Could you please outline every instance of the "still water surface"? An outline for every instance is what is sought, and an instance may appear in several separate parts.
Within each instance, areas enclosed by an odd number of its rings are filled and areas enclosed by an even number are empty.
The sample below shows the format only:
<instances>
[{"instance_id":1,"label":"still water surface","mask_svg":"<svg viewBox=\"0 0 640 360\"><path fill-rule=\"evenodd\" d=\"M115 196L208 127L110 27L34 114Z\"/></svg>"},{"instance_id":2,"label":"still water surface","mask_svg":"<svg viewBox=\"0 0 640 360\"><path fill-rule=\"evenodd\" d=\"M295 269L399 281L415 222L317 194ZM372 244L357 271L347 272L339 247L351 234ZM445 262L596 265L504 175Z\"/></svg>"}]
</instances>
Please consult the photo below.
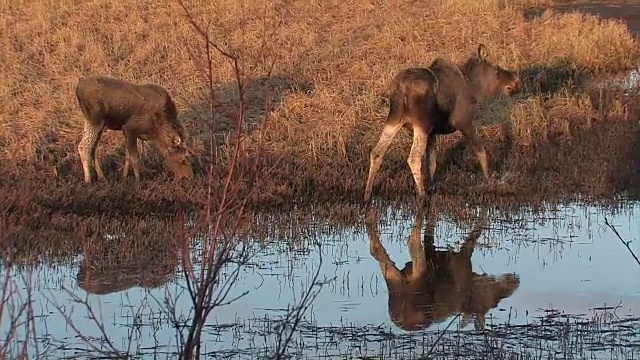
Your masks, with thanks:
<instances>
[{"instance_id":1,"label":"still water surface","mask_svg":"<svg viewBox=\"0 0 640 360\"><path fill-rule=\"evenodd\" d=\"M493 329L506 350L544 354L553 353L561 346L556 335L542 336L534 331L525 333L517 325L541 324L540 317L552 314L564 316L560 322L577 322L604 316L620 323L606 326L611 336L603 335L583 343L605 343L592 351L584 344L583 355L595 358L611 358L620 353L620 358L637 358L640 354L640 320L632 320L640 315L640 267L624 245L604 223L605 215L636 254L640 254L640 205L636 203L614 213L591 206L564 206L542 214L507 220L490 216L471 256L472 272L499 277L509 273L520 278L518 287L486 314L486 329ZM293 351L303 358L333 357L346 358L373 356L412 358L428 351L439 333L454 319L436 352L445 356L461 349L459 341L473 343L465 337L475 333L473 320L460 330L460 318L449 317L422 330L408 332L395 326L390 317L387 286L377 262L371 254L368 233L363 225L348 230L310 235L305 244L293 250L282 244L283 239L271 239L268 243L254 244L256 253L249 264L241 268L237 284L231 291L230 298L248 291L246 296L214 311L205 334L207 351L211 357L254 358L273 344L272 327L288 306L297 302L310 284L316 271L320 266L320 280L328 280L309 310L300 331L294 337ZM104 295L88 294L88 300L94 311L102 316L106 333L117 348L126 350L129 336L133 338L132 352L167 358L175 341L175 332L158 305L168 295L182 294L177 301L178 313L188 314L190 301L184 289L182 275L178 270L165 286L149 290L137 287ZM63 286L84 299L87 294L78 285L76 277L81 259L70 265L41 265L34 272L34 308L37 330L41 337L41 350L51 359L81 354L85 346L51 301L60 304L73 323L85 335L95 336L95 343L100 344L100 333L96 325L87 319L86 307L71 301ZM399 270L410 260L407 242L414 221L412 212L398 214L390 210L381 216L378 228L380 241ZM439 249L449 246L457 251L472 229L470 225L459 225L442 216L437 221L434 234L435 244ZM476 291L489 291L492 286L485 286ZM598 309L603 307L616 307L608 310Z\"/></svg>"}]
</instances>

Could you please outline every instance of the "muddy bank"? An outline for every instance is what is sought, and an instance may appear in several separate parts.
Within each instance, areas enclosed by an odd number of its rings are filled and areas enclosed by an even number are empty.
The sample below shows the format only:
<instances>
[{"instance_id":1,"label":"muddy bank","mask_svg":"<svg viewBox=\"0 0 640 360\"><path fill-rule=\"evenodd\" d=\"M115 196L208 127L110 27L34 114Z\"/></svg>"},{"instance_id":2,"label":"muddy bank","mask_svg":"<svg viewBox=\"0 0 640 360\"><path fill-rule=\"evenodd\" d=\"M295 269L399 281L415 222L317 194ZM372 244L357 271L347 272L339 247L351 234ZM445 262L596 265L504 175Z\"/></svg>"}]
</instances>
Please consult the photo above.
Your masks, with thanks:
<instances>
[{"instance_id":1,"label":"muddy bank","mask_svg":"<svg viewBox=\"0 0 640 360\"><path fill-rule=\"evenodd\" d=\"M640 127L634 115L625 120L595 121L590 129L576 122L567 122L567 127L561 131L550 131L526 146L510 143L504 135L487 128L479 131L487 147L491 170L506 181L506 185L494 188L486 187L481 179L476 157L458 134L447 137L438 155L438 168L436 175L440 183L436 193L463 198L471 202L490 200L523 202L538 200L581 197L608 198L618 195L638 196L640 189ZM17 171L12 168L0 168L3 180L0 186L0 198L5 205L5 214L15 217L19 214L35 218L63 215L122 218L151 215L172 216L181 207L188 211L202 209L207 201L207 178L202 172L194 179L175 183L160 169L145 170L142 182L136 187L132 178L123 182L116 178L117 173L111 173L111 179L106 183L83 184L79 167L56 179L47 172ZM249 196L248 209L284 210L311 204L361 204L370 148L364 146L350 153L346 159L303 159L287 156L286 152L262 155L257 164L241 164L235 178L240 194ZM406 131L402 139L389 150L374 185L374 198L389 200L411 200L414 196L414 187L406 160L410 145ZM226 172L224 168L216 167L212 181L212 195L214 199L220 196Z\"/></svg>"},{"instance_id":2,"label":"muddy bank","mask_svg":"<svg viewBox=\"0 0 640 360\"><path fill-rule=\"evenodd\" d=\"M31 262L44 257L51 261L68 259L86 250L87 244L111 243L110 247L125 250L162 248L182 241L184 232L204 223L204 211L207 200L207 183L204 177L176 184L166 177L148 176L137 187L133 181L84 184L80 176L55 179L45 174L27 173L21 174L3 169L3 180L0 186L0 201L5 204L0 217L0 239L4 250L18 254L22 262ZM483 186L475 156L458 142L444 152L448 160L440 164L438 175L441 182L434 195L435 203L453 218L465 220L471 208L482 206L509 216L526 211L537 211L550 205L578 200L615 205L619 198L640 199L640 128L636 120L595 122L591 131L581 127L570 130L570 135L552 134L525 147L515 145L506 151L505 142L497 138L488 149L492 168L506 175L507 184L496 188ZM347 162L336 162L322 165L285 157L284 165L273 170L270 177L258 177L250 193L248 180L238 194L250 197L239 231L241 237L258 239L277 238L293 243L305 238L317 225L309 225L322 219L327 231L336 231L363 221L364 213L361 203L368 158L364 157ZM398 205L409 206L414 198L413 183L405 159L408 149L395 148L388 154L374 188L376 206ZM212 199L219 198L222 185L222 177L213 179ZM259 173L269 168L271 158L266 157L258 168ZM113 235L126 234L122 238Z\"/></svg>"}]
</instances>

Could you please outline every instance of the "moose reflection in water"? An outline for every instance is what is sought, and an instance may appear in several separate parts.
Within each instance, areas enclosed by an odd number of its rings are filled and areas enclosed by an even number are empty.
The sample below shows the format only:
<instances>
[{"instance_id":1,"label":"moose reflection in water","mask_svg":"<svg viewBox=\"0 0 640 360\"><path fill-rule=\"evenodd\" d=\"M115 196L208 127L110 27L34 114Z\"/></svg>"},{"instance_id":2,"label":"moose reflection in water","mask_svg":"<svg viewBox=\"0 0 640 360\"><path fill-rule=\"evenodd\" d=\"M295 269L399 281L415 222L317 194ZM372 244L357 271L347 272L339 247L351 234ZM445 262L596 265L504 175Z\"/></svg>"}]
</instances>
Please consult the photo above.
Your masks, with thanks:
<instances>
[{"instance_id":1,"label":"moose reflection in water","mask_svg":"<svg viewBox=\"0 0 640 360\"><path fill-rule=\"evenodd\" d=\"M462 245L460 251L444 250L436 250L434 243L434 232L436 220L433 215L436 211L429 211L424 237L424 245L421 239L421 229L428 207L425 203L417 209L408 241L408 245L411 261L407 262L402 270L398 269L387 253L379 238L377 215L372 211L368 214L366 224L371 254L377 261L388 288L389 297L388 304L389 315L393 323L400 328L407 331L416 331L444 321L451 315L462 315L461 328L468 324L473 315L475 319L475 328L484 330L484 319L487 312L498 305L501 300L512 295L519 285L519 276L515 274L504 274L498 277L484 274L480 275L472 271L471 257L486 220L486 216L482 216Z\"/></svg>"},{"instance_id":2,"label":"moose reflection in water","mask_svg":"<svg viewBox=\"0 0 640 360\"><path fill-rule=\"evenodd\" d=\"M104 248L90 251L85 250L84 259L81 263L76 277L79 287L88 293L102 295L123 291L136 286L146 288L155 288L166 284L177 270L178 255L173 246L166 244L156 249L151 249L144 247L122 251L113 250L118 247L111 243Z\"/></svg>"}]
</instances>

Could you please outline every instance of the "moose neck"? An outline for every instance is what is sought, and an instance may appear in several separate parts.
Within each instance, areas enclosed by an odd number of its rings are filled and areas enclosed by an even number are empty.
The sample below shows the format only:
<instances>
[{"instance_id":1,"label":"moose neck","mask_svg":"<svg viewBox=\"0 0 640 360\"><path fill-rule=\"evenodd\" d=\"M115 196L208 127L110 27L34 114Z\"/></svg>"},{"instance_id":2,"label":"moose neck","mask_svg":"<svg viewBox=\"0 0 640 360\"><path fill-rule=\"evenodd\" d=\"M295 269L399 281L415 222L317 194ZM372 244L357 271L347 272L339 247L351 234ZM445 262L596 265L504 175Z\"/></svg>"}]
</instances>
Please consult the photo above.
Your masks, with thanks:
<instances>
[{"instance_id":1,"label":"moose neck","mask_svg":"<svg viewBox=\"0 0 640 360\"><path fill-rule=\"evenodd\" d=\"M463 76L466 83L474 98L479 102L485 100L488 96L486 95L481 82L478 81L477 76L473 76L479 64L479 60L474 58L470 58L463 64L459 66L460 71Z\"/></svg>"},{"instance_id":2,"label":"moose neck","mask_svg":"<svg viewBox=\"0 0 640 360\"><path fill-rule=\"evenodd\" d=\"M169 154L169 149L171 145L172 138L170 132L165 129L159 127L155 129L155 136L154 134L159 151L163 157L167 158Z\"/></svg>"}]
</instances>

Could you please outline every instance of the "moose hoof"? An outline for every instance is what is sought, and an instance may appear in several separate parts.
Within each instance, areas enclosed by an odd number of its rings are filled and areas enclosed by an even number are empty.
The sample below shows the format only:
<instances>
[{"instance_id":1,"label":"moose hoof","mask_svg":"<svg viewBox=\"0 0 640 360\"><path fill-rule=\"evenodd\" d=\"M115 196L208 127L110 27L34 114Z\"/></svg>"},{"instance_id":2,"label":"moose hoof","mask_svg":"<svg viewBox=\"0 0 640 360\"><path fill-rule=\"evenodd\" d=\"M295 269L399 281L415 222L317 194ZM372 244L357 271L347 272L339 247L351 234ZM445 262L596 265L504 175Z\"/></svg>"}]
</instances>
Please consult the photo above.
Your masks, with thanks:
<instances>
[{"instance_id":1,"label":"moose hoof","mask_svg":"<svg viewBox=\"0 0 640 360\"><path fill-rule=\"evenodd\" d=\"M435 193L436 191L440 189L440 182L432 182L427 188L428 193L431 194Z\"/></svg>"},{"instance_id":2,"label":"moose hoof","mask_svg":"<svg viewBox=\"0 0 640 360\"><path fill-rule=\"evenodd\" d=\"M513 173L508 171L503 174L498 181L500 184L504 184L509 183L513 180L514 176L514 174Z\"/></svg>"}]
</instances>

